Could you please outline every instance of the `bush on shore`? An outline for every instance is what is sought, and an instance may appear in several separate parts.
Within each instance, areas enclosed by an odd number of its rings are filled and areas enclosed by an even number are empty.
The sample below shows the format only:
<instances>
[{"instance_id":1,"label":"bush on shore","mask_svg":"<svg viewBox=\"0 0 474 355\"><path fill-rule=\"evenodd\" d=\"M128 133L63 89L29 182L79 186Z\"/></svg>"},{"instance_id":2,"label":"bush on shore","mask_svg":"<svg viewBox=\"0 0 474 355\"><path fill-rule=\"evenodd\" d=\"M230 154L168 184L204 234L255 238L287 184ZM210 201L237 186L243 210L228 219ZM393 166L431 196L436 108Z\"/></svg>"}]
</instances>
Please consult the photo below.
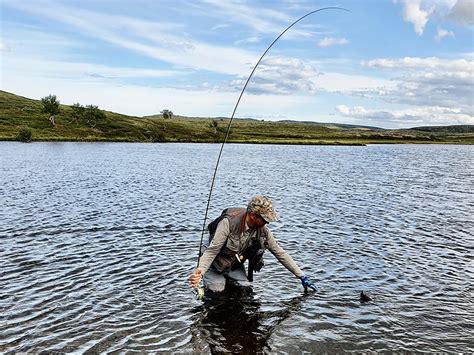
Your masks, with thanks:
<instances>
[{"instance_id":1,"label":"bush on shore","mask_svg":"<svg viewBox=\"0 0 474 355\"><path fill-rule=\"evenodd\" d=\"M24 143L28 143L31 142L32 138L32 132L30 128L26 126L21 126L16 136L16 140Z\"/></svg>"}]
</instances>

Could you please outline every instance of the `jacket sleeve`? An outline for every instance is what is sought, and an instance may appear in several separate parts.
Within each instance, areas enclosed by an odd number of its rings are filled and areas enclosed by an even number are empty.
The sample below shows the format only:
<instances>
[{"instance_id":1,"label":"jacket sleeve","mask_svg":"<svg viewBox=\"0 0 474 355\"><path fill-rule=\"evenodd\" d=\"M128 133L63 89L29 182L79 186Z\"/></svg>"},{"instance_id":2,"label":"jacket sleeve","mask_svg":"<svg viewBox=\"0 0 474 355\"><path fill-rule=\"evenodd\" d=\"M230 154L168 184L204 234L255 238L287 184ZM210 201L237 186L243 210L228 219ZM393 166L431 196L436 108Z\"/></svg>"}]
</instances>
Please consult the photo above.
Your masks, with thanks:
<instances>
[{"instance_id":1,"label":"jacket sleeve","mask_svg":"<svg viewBox=\"0 0 474 355\"><path fill-rule=\"evenodd\" d=\"M216 229L215 234L210 244L206 249L200 258L198 267L203 268L203 273L207 272L207 271L222 248L225 244L230 233L229 219L225 218L220 221Z\"/></svg>"},{"instance_id":2,"label":"jacket sleeve","mask_svg":"<svg viewBox=\"0 0 474 355\"><path fill-rule=\"evenodd\" d=\"M267 229L267 236L268 248L272 254L276 257L278 261L297 277L299 278L305 274L302 271L298 266L290 255L279 245L277 241L274 237L270 230Z\"/></svg>"}]
</instances>

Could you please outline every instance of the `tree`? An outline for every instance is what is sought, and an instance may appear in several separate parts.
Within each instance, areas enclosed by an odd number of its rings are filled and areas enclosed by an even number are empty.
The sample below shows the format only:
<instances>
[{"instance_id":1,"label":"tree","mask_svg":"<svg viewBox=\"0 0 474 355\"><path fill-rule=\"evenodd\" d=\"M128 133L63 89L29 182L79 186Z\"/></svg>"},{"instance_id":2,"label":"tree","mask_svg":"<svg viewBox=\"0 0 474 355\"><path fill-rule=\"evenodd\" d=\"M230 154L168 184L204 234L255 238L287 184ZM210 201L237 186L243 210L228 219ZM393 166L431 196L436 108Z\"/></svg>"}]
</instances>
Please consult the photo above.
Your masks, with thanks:
<instances>
[{"instance_id":1,"label":"tree","mask_svg":"<svg viewBox=\"0 0 474 355\"><path fill-rule=\"evenodd\" d=\"M59 104L60 102L57 100L56 95L51 95L51 94L41 99L41 102L43 106L42 111L42 113L47 113L49 116L49 120L54 127L55 125L55 116L60 113Z\"/></svg>"},{"instance_id":2,"label":"tree","mask_svg":"<svg viewBox=\"0 0 474 355\"><path fill-rule=\"evenodd\" d=\"M84 106L79 103L75 103L75 104L71 106L72 112L72 120L68 123L76 122L76 125L81 121L93 128L95 127L98 122L106 118L105 112L101 110L95 105L90 105Z\"/></svg>"},{"instance_id":3,"label":"tree","mask_svg":"<svg viewBox=\"0 0 474 355\"><path fill-rule=\"evenodd\" d=\"M87 105L84 109L83 113L83 117L87 124L91 126L93 128L96 126L97 122L105 119L106 117L105 113L101 110L95 105Z\"/></svg>"},{"instance_id":4,"label":"tree","mask_svg":"<svg viewBox=\"0 0 474 355\"><path fill-rule=\"evenodd\" d=\"M171 110L165 109L160 112L162 115L164 119L171 119L173 116L173 112Z\"/></svg>"},{"instance_id":5,"label":"tree","mask_svg":"<svg viewBox=\"0 0 474 355\"><path fill-rule=\"evenodd\" d=\"M83 118L85 110L85 107L79 103L75 103L75 104L71 106L71 107L73 111L72 116L72 120L68 123L72 123L74 121L76 124L77 125L80 119L81 120Z\"/></svg>"}]
</instances>

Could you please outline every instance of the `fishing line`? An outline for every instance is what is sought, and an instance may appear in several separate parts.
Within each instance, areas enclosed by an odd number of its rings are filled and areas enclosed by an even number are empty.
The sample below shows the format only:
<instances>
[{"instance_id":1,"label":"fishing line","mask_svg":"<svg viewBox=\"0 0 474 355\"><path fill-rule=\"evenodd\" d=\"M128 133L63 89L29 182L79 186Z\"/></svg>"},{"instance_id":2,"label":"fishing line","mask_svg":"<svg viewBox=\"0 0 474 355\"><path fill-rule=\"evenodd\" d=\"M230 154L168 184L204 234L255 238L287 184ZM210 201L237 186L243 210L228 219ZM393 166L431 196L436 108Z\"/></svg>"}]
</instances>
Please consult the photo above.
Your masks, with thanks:
<instances>
[{"instance_id":1,"label":"fishing line","mask_svg":"<svg viewBox=\"0 0 474 355\"><path fill-rule=\"evenodd\" d=\"M245 83L245 84L239 96L236 104L233 110L231 117L229 121L224 139L221 145L217 160L215 167L207 202L203 223L199 250L199 254L197 260L197 264L196 269L199 265L199 261L202 254L202 244L205 231L209 208L217 174L219 164L222 154L224 146L227 141L234 116L244 92L256 69L264 57L274 44L292 27L297 23L309 16L313 14L321 11L330 10L337 10L350 11L346 9L341 7L326 7L312 11L301 17L288 26L268 47L262 55L254 67Z\"/></svg>"}]
</instances>

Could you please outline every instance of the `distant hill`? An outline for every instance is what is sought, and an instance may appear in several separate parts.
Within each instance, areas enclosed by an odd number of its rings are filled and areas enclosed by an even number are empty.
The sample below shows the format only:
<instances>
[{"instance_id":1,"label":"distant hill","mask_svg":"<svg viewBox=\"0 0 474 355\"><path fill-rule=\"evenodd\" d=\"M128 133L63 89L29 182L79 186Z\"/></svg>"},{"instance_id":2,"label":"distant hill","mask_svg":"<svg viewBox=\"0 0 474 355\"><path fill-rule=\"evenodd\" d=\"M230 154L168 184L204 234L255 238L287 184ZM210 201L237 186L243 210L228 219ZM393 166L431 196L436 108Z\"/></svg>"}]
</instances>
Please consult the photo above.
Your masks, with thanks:
<instances>
[{"instance_id":1,"label":"distant hill","mask_svg":"<svg viewBox=\"0 0 474 355\"><path fill-rule=\"evenodd\" d=\"M230 119L225 117L213 118L174 116L170 119L165 119L160 115L137 117L106 111L96 120L89 120L82 116L78 117L74 107L67 105L60 105L60 112L55 118L55 127L48 119L48 115L41 112L42 106L40 101L27 98L0 90L0 140L19 140L28 133L34 141L103 141L126 142L222 142ZM304 144L361 145L376 143L443 143L474 144L473 126L421 127L404 130L388 130L375 127L330 123L305 122L288 120L275 122L246 118L238 118L233 121L228 142L233 143ZM57 99L61 100L60 94ZM90 103L80 103L86 105Z\"/></svg>"},{"instance_id":2,"label":"distant hill","mask_svg":"<svg viewBox=\"0 0 474 355\"><path fill-rule=\"evenodd\" d=\"M436 132L441 133L439 132L450 133L474 133L474 125L452 125L448 126L432 126L416 127L409 129L411 130L427 132Z\"/></svg>"},{"instance_id":3,"label":"distant hill","mask_svg":"<svg viewBox=\"0 0 474 355\"><path fill-rule=\"evenodd\" d=\"M286 120L281 120L277 122L287 123L304 124L315 125L319 125L328 127L332 128L349 129L371 130L384 130L381 128L373 126L357 125L351 124L329 123L322 123L311 121L306 121Z\"/></svg>"}]
</instances>

